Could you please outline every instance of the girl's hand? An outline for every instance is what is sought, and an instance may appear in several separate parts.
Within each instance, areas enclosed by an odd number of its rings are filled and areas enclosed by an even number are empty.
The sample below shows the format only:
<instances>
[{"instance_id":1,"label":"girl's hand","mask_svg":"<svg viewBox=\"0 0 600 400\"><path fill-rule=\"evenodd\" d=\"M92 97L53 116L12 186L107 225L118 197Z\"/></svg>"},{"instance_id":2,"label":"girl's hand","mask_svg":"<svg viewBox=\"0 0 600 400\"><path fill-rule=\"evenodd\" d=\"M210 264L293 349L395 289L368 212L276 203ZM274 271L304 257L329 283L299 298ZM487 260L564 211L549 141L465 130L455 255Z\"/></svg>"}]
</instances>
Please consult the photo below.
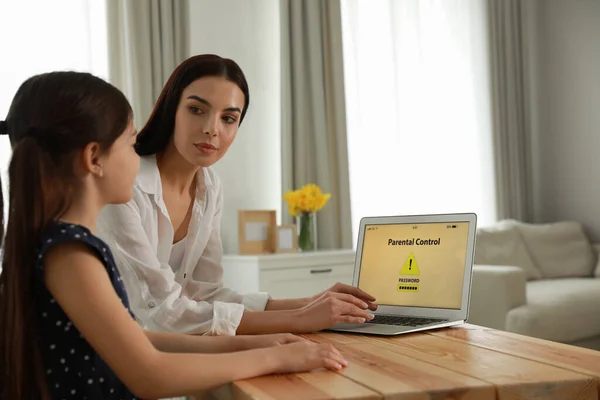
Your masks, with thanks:
<instances>
[{"instance_id":1,"label":"girl's hand","mask_svg":"<svg viewBox=\"0 0 600 400\"><path fill-rule=\"evenodd\" d=\"M290 373L307 372L316 369L323 368L327 368L334 371L340 370L348 365L348 363L338 350L332 344L321 344L313 342L309 340L304 340L284 345L271 349L274 353L276 369L275 373Z\"/></svg>"}]
</instances>

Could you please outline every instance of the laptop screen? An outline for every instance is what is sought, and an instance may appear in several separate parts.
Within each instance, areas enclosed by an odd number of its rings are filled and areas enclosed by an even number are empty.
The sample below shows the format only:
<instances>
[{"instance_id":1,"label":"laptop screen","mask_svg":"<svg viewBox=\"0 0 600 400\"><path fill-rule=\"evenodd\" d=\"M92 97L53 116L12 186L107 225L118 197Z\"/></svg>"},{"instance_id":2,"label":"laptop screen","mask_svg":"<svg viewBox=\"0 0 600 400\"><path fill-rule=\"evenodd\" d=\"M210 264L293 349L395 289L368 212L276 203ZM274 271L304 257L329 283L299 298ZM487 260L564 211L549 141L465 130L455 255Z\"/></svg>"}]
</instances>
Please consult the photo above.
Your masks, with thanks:
<instances>
[{"instance_id":1,"label":"laptop screen","mask_svg":"<svg viewBox=\"0 0 600 400\"><path fill-rule=\"evenodd\" d=\"M383 224L365 226L361 262L359 272L358 287L375 297L378 305L439 308L450 309L460 309L462 296L468 240L469 222L437 223Z\"/></svg>"}]
</instances>

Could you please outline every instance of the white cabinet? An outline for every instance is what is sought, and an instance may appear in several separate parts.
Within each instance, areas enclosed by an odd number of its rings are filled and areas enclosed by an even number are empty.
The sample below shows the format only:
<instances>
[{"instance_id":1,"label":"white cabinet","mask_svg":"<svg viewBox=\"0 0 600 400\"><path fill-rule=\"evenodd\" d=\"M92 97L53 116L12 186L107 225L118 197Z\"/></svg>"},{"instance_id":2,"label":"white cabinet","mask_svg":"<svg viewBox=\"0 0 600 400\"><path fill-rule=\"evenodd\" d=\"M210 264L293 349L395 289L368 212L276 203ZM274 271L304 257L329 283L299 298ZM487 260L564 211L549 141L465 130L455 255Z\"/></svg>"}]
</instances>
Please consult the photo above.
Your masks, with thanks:
<instances>
[{"instance_id":1,"label":"white cabinet","mask_svg":"<svg viewBox=\"0 0 600 400\"><path fill-rule=\"evenodd\" d=\"M352 284L355 250L343 250L320 251L301 253L291 253L256 255L224 255L223 260L224 277L223 275L224 286L242 293L261 292L268 292L274 299L306 297L328 288L337 282Z\"/></svg>"}]
</instances>

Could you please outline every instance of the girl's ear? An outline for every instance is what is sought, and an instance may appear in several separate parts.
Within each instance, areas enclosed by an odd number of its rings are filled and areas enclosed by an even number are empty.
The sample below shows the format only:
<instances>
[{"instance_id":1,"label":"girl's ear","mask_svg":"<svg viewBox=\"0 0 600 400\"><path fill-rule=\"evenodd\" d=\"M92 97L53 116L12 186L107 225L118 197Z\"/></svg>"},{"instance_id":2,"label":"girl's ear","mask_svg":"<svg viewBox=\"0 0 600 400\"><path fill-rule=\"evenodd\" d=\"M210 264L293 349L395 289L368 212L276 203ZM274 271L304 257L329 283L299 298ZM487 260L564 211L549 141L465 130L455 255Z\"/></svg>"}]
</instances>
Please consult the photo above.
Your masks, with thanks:
<instances>
[{"instance_id":1,"label":"girl's ear","mask_svg":"<svg viewBox=\"0 0 600 400\"><path fill-rule=\"evenodd\" d=\"M82 153L82 165L84 173L90 173L98 177L103 177L103 167L102 162L103 158L101 149L99 144L95 142L91 142L84 149Z\"/></svg>"}]
</instances>

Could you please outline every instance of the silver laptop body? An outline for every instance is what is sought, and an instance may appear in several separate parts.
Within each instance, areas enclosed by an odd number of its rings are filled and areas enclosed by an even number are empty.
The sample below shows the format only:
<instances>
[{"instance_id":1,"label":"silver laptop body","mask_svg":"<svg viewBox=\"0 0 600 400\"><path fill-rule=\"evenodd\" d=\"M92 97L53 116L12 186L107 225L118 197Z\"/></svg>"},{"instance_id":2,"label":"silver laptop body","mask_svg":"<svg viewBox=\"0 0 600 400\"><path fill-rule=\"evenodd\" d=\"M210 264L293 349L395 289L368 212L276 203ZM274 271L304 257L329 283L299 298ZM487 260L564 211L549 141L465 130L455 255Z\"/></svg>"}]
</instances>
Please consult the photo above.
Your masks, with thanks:
<instances>
[{"instance_id":1,"label":"silver laptop body","mask_svg":"<svg viewBox=\"0 0 600 400\"><path fill-rule=\"evenodd\" d=\"M361 324L340 324L328 329L334 331L381 335L395 335L458 325L467 321L471 288L477 217L474 213L460 214L450 214L368 217L361 219L357 244L353 278L353 286L358 287L375 297L378 305L374 320Z\"/></svg>"}]
</instances>

